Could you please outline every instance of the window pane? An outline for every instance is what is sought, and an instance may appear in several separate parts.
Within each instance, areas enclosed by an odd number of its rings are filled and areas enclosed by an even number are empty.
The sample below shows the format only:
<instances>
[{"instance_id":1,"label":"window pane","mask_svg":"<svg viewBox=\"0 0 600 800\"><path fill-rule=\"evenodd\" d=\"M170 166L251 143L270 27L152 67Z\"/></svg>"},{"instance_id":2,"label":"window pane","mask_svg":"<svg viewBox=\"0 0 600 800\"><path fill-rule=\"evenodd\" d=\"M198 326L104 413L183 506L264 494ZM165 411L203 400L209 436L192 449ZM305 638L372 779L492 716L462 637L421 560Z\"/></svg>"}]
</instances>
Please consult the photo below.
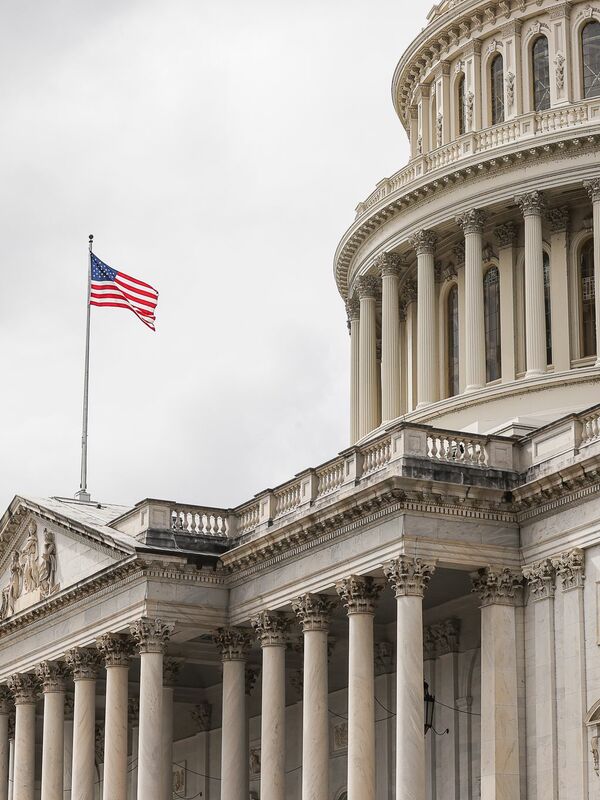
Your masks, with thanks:
<instances>
[{"instance_id":1,"label":"window pane","mask_svg":"<svg viewBox=\"0 0 600 800\"><path fill-rule=\"evenodd\" d=\"M448 396L454 396L459 394L459 333L458 310L458 289L455 283L449 291L447 299L447 378Z\"/></svg>"},{"instance_id":2,"label":"window pane","mask_svg":"<svg viewBox=\"0 0 600 800\"><path fill-rule=\"evenodd\" d=\"M466 125L466 98L465 94L466 84L465 76L463 74L458 81L458 105L459 127L459 135L465 134L467 126Z\"/></svg>"},{"instance_id":3,"label":"window pane","mask_svg":"<svg viewBox=\"0 0 600 800\"><path fill-rule=\"evenodd\" d=\"M580 296L582 327L582 357L596 355L596 335L595 302L594 257L594 251L593 240L590 240L584 247L581 254L580 267Z\"/></svg>"},{"instance_id":4,"label":"window pane","mask_svg":"<svg viewBox=\"0 0 600 800\"><path fill-rule=\"evenodd\" d=\"M546 356L548 365L552 364L552 342L551 319L550 275L550 259L547 253L544 251L543 258L544 292L545 312L546 338Z\"/></svg>"},{"instance_id":5,"label":"window pane","mask_svg":"<svg viewBox=\"0 0 600 800\"><path fill-rule=\"evenodd\" d=\"M584 81L584 98L591 98L600 96L600 23L594 21L587 24L584 28L582 34L583 79Z\"/></svg>"},{"instance_id":6,"label":"window pane","mask_svg":"<svg viewBox=\"0 0 600 800\"><path fill-rule=\"evenodd\" d=\"M548 41L546 37L542 36L537 39L532 49L534 97L534 110L539 111L550 108L550 78L549 55Z\"/></svg>"},{"instance_id":7,"label":"window pane","mask_svg":"<svg viewBox=\"0 0 600 800\"><path fill-rule=\"evenodd\" d=\"M486 358L486 382L497 380L501 375L501 352L500 329L500 313L499 272L496 267L492 267L487 272L484 278L484 311Z\"/></svg>"},{"instance_id":8,"label":"window pane","mask_svg":"<svg viewBox=\"0 0 600 800\"><path fill-rule=\"evenodd\" d=\"M503 58L501 54L497 54L494 58L491 65L491 91L492 113L492 124L494 125L504 121L504 83Z\"/></svg>"}]
</instances>

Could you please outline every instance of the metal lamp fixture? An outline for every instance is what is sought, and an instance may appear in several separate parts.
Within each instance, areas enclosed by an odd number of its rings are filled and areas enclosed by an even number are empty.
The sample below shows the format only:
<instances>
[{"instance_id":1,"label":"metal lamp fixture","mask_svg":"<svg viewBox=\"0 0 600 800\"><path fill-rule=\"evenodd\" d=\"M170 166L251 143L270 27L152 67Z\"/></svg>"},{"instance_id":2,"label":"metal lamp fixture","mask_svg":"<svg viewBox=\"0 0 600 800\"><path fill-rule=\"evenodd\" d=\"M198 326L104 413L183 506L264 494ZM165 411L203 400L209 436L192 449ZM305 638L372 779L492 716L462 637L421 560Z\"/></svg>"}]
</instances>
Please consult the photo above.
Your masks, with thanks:
<instances>
[{"instance_id":1,"label":"metal lamp fixture","mask_svg":"<svg viewBox=\"0 0 600 800\"><path fill-rule=\"evenodd\" d=\"M435 707L435 697L429 691L429 686L427 682L424 682L424 734L426 735L428 731L433 728L434 713Z\"/></svg>"}]
</instances>

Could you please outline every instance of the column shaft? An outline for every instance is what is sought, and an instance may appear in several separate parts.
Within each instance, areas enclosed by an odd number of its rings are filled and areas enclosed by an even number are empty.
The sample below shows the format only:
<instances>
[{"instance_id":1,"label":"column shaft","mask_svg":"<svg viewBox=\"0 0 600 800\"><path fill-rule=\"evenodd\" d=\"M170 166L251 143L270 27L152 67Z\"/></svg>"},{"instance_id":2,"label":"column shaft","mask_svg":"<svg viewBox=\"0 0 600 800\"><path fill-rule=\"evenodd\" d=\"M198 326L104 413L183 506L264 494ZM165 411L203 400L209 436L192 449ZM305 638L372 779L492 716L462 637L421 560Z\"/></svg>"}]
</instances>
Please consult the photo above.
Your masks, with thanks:
<instances>
[{"instance_id":1,"label":"column shaft","mask_svg":"<svg viewBox=\"0 0 600 800\"><path fill-rule=\"evenodd\" d=\"M484 323L483 264L482 246L483 214L477 210L471 210L457 220L463 228L465 235L465 376L466 383L465 392L473 391L485 386L486 378L485 330Z\"/></svg>"},{"instance_id":2,"label":"column shaft","mask_svg":"<svg viewBox=\"0 0 600 800\"><path fill-rule=\"evenodd\" d=\"M127 800L127 781L128 709L128 667L123 665L107 666L106 677L105 741L104 746L104 800Z\"/></svg>"},{"instance_id":3,"label":"column shaft","mask_svg":"<svg viewBox=\"0 0 600 800\"><path fill-rule=\"evenodd\" d=\"M436 379L437 357L435 287L434 251L436 240L435 234L427 230L423 230L414 235L411 240L417 254L417 395L418 403L417 408L425 407L436 400Z\"/></svg>"},{"instance_id":4,"label":"column shaft","mask_svg":"<svg viewBox=\"0 0 600 800\"><path fill-rule=\"evenodd\" d=\"M76 679L74 693L74 726L72 779L71 800L94 800L95 762L95 695L96 683L95 679Z\"/></svg>"},{"instance_id":5,"label":"column shaft","mask_svg":"<svg viewBox=\"0 0 600 800\"><path fill-rule=\"evenodd\" d=\"M34 800L35 794L35 703L16 703L15 735L14 780L13 796L14 800Z\"/></svg>"},{"instance_id":6,"label":"column shaft","mask_svg":"<svg viewBox=\"0 0 600 800\"><path fill-rule=\"evenodd\" d=\"M594 270L595 292L595 311L596 333L596 366L600 366L600 191L594 196L593 209L594 250Z\"/></svg>"},{"instance_id":7,"label":"column shaft","mask_svg":"<svg viewBox=\"0 0 600 800\"><path fill-rule=\"evenodd\" d=\"M263 651L261 741L261 800L285 800L285 646L264 646Z\"/></svg>"},{"instance_id":8,"label":"column shaft","mask_svg":"<svg viewBox=\"0 0 600 800\"><path fill-rule=\"evenodd\" d=\"M171 686L164 686L162 700L162 739L163 787L162 796L163 800L172 800L173 790L172 786L173 742L174 718L174 688Z\"/></svg>"},{"instance_id":9,"label":"column shaft","mask_svg":"<svg viewBox=\"0 0 600 800\"><path fill-rule=\"evenodd\" d=\"M377 279L372 276L366 276L359 281L360 307L359 352L359 434L360 438L366 435L377 427L379 423L377 416L377 386L376 325L376 305Z\"/></svg>"},{"instance_id":10,"label":"column shaft","mask_svg":"<svg viewBox=\"0 0 600 800\"><path fill-rule=\"evenodd\" d=\"M64 770L64 708L65 696L64 691L45 691L44 697L43 742L41 792L41 800L63 800Z\"/></svg>"},{"instance_id":11,"label":"column shaft","mask_svg":"<svg viewBox=\"0 0 600 800\"><path fill-rule=\"evenodd\" d=\"M138 767L138 798L145 800L162 800L163 783L162 776L163 769L161 724L162 726L163 652L142 652L140 658L139 746Z\"/></svg>"},{"instance_id":12,"label":"column shaft","mask_svg":"<svg viewBox=\"0 0 600 800\"><path fill-rule=\"evenodd\" d=\"M9 716L8 709L5 714L4 711L0 709L0 800L8 800L9 773L10 757L9 726Z\"/></svg>"},{"instance_id":13,"label":"column shaft","mask_svg":"<svg viewBox=\"0 0 600 800\"><path fill-rule=\"evenodd\" d=\"M375 797L375 736L374 715L373 614L352 613L349 617L349 663L348 706L348 800Z\"/></svg>"},{"instance_id":14,"label":"column shaft","mask_svg":"<svg viewBox=\"0 0 600 800\"><path fill-rule=\"evenodd\" d=\"M360 334L359 305L358 301L353 300L348 302L348 317L350 332L351 362L350 367L350 444L352 445L356 443L360 437L360 421L359 417L360 399L360 377L359 373L360 367L359 353L360 343Z\"/></svg>"},{"instance_id":15,"label":"column shaft","mask_svg":"<svg viewBox=\"0 0 600 800\"><path fill-rule=\"evenodd\" d=\"M222 733L222 754L221 759L222 767L221 800L247 800L249 791L248 780L248 751L245 688L245 660L225 660L223 664L223 710Z\"/></svg>"},{"instance_id":16,"label":"column shaft","mask_svg":"<svg viewBox=\"0 0 600 800\"><path fill-rule=\"evenodd\" d=\"M382 266L382 369L381 373L382 393L382 422L395 420L401 413L400 349L400 325L399 288L399 268L395 260L389 255L385 255Z\"/></svg>"},{"instance_id":17,"label":"column shaft","mask_svg":"<svg viewBox=\"0 0 600 800\"><path fill-rule=\"evenodd\" d=\"M328 676L327 631L305 631L304 638L303 724L303 745L302 800L327 800L329 781L329 754L327 745L329 733L328 710Z\"/></svg>"},{"instance_id":18,"label":"column shaft","mask_svg":"<svg viewBox=\"0 0 600 800\"><path fill-rule=\"evenodd\" d=\"M569 370L571 360L569 322L570 316L568 305L565 300L569 295L568 264L568 234L565 220L564 227L554 228L551 235L550 278L551 310L552 340L552 360L556 372Z\"/></svg>"},{"instance_id":19,"label":"column shaft","mask_svg":"<svg viewBox=\"0 0 600 800\"><path fill-rule=\"evenodd\" d=\"M543 197L540 192L535 191L515 198L524 215L525 257L524 275L525 279L525 320L526 342L526 377L533 377L545 374L547 365L546 359L545 314L543 260L542 215L544 206Z\"/></svg>"}]
</instances>

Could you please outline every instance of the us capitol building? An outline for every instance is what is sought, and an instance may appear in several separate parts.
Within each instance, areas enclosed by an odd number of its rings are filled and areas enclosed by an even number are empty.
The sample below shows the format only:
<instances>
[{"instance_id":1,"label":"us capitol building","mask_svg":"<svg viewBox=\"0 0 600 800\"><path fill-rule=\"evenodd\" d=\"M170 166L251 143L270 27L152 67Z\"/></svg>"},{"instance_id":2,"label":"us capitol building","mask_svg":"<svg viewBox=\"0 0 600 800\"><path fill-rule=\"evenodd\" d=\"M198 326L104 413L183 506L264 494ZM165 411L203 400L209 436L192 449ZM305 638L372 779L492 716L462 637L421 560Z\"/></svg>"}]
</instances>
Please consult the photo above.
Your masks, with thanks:
<instances>
[{"instance_id":1,"label":"us capitol building","mask_svg":"<svg viewBox=\"0 0 600 800\"><path fill-rule=\"evenodd\" d=\"M600 797L600 323L600 0L446 0L430 10L427 25L402 56L393 77L392 102L410 140L411 160L362 201L335 254L335 278L349 316L351 373L350 444L328 461L227 510L148 498L129 508L80 499L16 497L0 521L0 800L250 800L580 800Z\"/></svg>"}]
</instances>

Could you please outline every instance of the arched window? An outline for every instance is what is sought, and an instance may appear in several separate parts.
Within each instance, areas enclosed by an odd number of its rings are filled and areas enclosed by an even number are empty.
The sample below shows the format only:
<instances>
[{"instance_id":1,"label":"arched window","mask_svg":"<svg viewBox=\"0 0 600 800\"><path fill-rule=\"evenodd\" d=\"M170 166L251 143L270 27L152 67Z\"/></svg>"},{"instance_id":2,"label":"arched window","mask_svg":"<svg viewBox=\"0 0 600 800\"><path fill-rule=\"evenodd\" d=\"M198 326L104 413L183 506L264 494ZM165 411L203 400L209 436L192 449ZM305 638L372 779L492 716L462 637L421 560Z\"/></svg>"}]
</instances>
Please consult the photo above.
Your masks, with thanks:
<instances>
[{"instance_id":1,"label":"arched window","mask_svg":"<svg viewBox=\"0 0 600 800\"><path fill-rule=\"evenodd\" d=\"M548 253L544 251L543 256L544 297L545 309L546 352L546 359L548 365L552 364L552 341L551 318L551 306L550 283L550 259Z\"/></svg>"},{"instance_id":2,"label":"arched window","mask_svg":"<svg viewBox=\"0 0 600 800\"><path fill-rule=\"evenodd\" d=\"M458 127L459 137L466 133L467 129L467 125L466 114L467 110L466 95L466 82L465 75L463 74L458 78L457 89L457 98L458 120Z\"/></svg>"},{"instance_id":3,"label":"arched window","mask_svg":"<svg viewBox=\"0 0 600 800\"><path fill-rule=\"evenodd\" d=\"M596 334L595 301L594 260L594 247L593 240L589 240L584 246L581 252L579 270L581 325L581 355L584 357L596 355Z\"/></svg>"},{"instance_id":4,"label":"arched window","mask_svg":"<svg viewBox=\"0 0 600 800\"><path fill-rule=\"evenodd\" d=\"M534 107L534 111L541 111L550 108L550 77L549 50L548 39L544 36L540 36L535 40L532 50L532 64Z\"/></svg>"},{"instance_id":5,"label":"arched window","mask_svg":"<svg viewBox=\"0 0 600 800\"><path fill-rule=\"evenodd\" d=\"M458 305L458 288L455 283L448 293L446 302L447 322L447 392L449 397L455 396L459 394L459 328Z\"/></svg>"},{"instance_id":6,"label":"arched window","mask_svg":"<svg viewBox=\"0 0 600 800\"><path fill-rule=\"evenodd\" d=\"M503 57L499 52L493 57L490 67L491 93L492 126L498 124L504 121L504 80Z\"/></svg>"},{"instance_id":7,"label":"arched window","mask_svg":"<svg viewBox=\"0 0 600 800\"><path fill-rule=\"evenodd\" d=\"M484 278L484 314L486 357L486 381L491 382L501 377L501 351L500 328L500 293L499 270L494 266L487 271Z\"/></svg>"},{"instance_id":8,"label":"arched window","mask_svg":"<svg viewBox=\"0 0 600 800\"><path fill-rule=\"evenodd\" d=\"M600 96L600 23L596 21L591 21L585 25L582 31L582 51L583 73L584 97L589 98Z\"/></svg>"}]
</instances>

